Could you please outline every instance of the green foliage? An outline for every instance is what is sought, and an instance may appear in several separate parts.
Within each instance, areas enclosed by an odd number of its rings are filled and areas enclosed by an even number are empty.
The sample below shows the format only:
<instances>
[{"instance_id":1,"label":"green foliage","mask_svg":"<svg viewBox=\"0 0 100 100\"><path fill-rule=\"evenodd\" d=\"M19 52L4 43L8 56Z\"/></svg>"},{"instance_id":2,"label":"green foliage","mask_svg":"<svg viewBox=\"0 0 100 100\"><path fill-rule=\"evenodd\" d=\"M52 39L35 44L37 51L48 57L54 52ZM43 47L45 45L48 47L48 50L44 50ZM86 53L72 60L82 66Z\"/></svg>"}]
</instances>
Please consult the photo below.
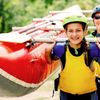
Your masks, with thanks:
<instances>
[{"instance_id":1,"label":"green foliage","mask_svg":"<svg viewBox=\"0 0 100 100\"><path fill-rule=\"evenodd\" d=\"M49 11L56 10L61 10L72 6L76 4L77 4L83 9L92 9L97 5L99 4L99 0L83 0L85 1L79 0L0 0L0 32L10 32L13 26L24 26L30 23L31 23L33 18L41 18L48 15Z\"/></svg>"},{"instance_id":2,"label":"green foliage","mask_svg":"<svg viewBox=\"0 0 100 100\"><path fill-rule=\"evenodd\" d=\"M48 5L52 5L53 4L53 0L44 0L46 9L48 6Z\"/></svg>"}]
</instances>

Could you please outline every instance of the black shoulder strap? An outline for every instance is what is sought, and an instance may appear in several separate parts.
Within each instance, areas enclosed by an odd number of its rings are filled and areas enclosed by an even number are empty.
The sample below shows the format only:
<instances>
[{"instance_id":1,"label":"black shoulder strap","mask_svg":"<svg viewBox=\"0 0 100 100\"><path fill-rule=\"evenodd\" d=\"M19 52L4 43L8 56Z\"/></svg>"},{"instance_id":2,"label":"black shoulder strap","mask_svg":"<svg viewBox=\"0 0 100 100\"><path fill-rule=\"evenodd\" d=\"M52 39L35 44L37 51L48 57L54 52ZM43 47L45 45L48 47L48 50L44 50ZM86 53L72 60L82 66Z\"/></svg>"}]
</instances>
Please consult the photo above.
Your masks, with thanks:
<instances>
[{"instance_id":1,"label":"black shoulder strap","mask_svg":"<svg viewBox=\"0 0 100 100\"><path fill-rule=\"evenodd\" d=\"M91 33L93 34L91 35L96 36L97 31L95 29L95 31Z\"/></svg>"},{"instance_id":2,"label":"black shoulder strap","mask_svg":"<svg viewBox=\"0 0 100 100\"><path fill-rule=\"evenodd\" d=\"M66 52L68 44L68 42L66 42L66 44L64 46L65 51L63 55L62 55L60 59L61 59L62 64L62 68L63 70L65 66L66 56Z\"/></svg>"},{"instance_id":3,"label":"black shoulder strap","mask_svg":"<svg viewBox=\"0 0 100 100\"><path fill-rule=\"evenodd\" d=\"M89 67L90 67L92 62L92 58L90 57L89 52L90 50L88 48L88 50L84 52L84 54L85 64Z\"/></svg>"},{"instance_id":4,"label":"black shoulder strap","mask_svg":"<svg viewBox=\"0 0 100 100\"><path fill-rule=\"evenodd\" d=\"M82 42L83 44L84 57L85 63L88 67L90 67L92 62L92 58L90 56L90 49L89 44L87 44L85 39L84 38Z\"/></svg>"}]
</instances>

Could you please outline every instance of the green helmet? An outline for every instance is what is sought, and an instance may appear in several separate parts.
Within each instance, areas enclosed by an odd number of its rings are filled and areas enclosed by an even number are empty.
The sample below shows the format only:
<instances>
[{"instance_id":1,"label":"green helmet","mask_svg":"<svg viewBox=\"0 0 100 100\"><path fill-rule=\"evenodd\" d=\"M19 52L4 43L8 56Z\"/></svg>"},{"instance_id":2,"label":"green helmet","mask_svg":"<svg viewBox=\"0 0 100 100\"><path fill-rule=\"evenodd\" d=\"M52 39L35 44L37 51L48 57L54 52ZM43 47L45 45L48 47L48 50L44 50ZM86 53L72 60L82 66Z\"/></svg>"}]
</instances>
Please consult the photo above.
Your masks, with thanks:
<instances>
[{"instance_id":1,"label":"green helmet","mask_svg":"<svg viewBox=\"0 0 100 100\"><path fill-rule=\"evenodd\" d=\"M65 27L68 23L78 22L81 22L85 24L86 26L87 24L87 18L85 16L79 15L71 15L73 16L69 16L64 19L63 24L64 29Z\"/></svg>"}]
</instances>

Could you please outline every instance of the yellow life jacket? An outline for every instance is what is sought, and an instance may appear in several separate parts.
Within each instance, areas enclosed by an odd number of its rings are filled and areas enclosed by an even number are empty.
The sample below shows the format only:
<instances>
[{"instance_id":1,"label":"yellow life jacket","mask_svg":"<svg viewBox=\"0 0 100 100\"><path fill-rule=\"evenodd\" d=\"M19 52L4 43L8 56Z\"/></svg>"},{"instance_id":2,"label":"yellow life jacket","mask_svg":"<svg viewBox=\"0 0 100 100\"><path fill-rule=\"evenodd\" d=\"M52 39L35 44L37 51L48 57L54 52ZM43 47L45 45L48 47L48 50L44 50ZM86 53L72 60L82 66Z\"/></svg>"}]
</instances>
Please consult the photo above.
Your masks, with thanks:
<instances>
[{"instance_id":1,"label":"yellow life jacket","mask_svg":"<svg viewBox=\"0 0 100 100\"><path fill-rule=\"evenodd\" d=\"M83 54L80 56L73 56L69 51L69 49L67 49L66 55L68 59L66 59L66 61L64 69L61 71L60 76L60 81L59 86L60 90L73 94L82 94L91 92L96 90L95 75L95 71L91 71L91 70L85 63L84 58L84 54Z\"/></svg>"}]
</instances>

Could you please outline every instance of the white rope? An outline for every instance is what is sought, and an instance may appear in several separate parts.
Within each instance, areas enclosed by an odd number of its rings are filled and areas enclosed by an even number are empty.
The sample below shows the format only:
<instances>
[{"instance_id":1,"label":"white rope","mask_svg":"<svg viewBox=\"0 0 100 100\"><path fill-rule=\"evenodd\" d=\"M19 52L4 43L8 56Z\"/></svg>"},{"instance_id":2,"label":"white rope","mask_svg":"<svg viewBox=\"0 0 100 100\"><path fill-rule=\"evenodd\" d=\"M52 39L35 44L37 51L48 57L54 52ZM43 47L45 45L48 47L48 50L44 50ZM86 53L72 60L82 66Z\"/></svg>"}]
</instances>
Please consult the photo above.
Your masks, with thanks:
<instances>
[{"instance_id":1,"label":"white rope","mask_svg":"<svg viewBox=\"0 0 100 100\"><path fill-rule=\"evenodd\" d=\"M68 41L68 38L55 38L54 40L50 38L35 38L34 37L33 42L38 42L51 43L55 41L58 42L63 42ZM100 39L98 38L91 38L87 37L85 38L87 42L95 42L99 41L100 43Z\"/></svg>"}]
</instances>

